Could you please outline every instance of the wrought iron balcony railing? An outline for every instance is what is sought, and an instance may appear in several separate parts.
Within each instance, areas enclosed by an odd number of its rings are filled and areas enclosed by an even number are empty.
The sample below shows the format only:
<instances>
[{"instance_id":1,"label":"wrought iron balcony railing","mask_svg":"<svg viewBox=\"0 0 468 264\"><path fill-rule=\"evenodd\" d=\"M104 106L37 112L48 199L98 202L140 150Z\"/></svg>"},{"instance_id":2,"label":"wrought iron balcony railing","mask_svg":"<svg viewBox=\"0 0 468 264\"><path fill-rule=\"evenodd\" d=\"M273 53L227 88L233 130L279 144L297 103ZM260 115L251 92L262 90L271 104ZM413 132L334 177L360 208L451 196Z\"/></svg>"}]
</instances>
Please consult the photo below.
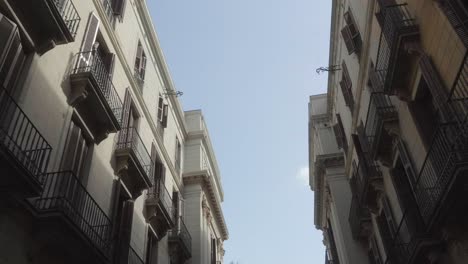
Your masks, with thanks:
<instances>
[{"instance_id":1,"label":"wrought iron balcony railing","mask_svg":"<svg viewBox=\"0 0 468 264\"><path fill-rule=\"evenodd\" d=\"M142 258L138 255L134 249L130 246L129 248L128 263L129 264L145 264L145 263Z\"/></svg>"},{"instance_id":2,"label":"wrought iron balcony railing","mask_svg":"<svg viewBox=\"0 0 468 264\"><path fill-rule=\"evenodd\" d=\"M175 219L173 211L173 206L172 199L168 191L165 186L161 181L159 184L158 182L156 189L152 189L154 190L152 192L151 189L149 195L155 195L161 207L161 208L166 211L164 212L169 219L174 224L176 219ZM150 193L153 192L153 194Z\"/></svg>"},{"instance_id":3,"label":"wrought iron balcony railing","mask_svg":"<svg viewBox=\"0 0 468 264\"><path fill-rule=\"evenodd\" d=\"M358 199L360 204L364 207L368 207L369 203L372 202L372 198L369 196L372 191L371 188L371 184L382 179L382 174L377 164L370 162L367 159L361 160L357 166L354 162L353 164L353 169L354 173L351 184L354 192Z\"/></svg>"},{"instance_id":4,"label":"wrought iron balcony railing","mask_svg":"<svg viewBox=\"0 0 468 264\"><path fill-rule=\"evenodd\" d=\"M97 51L87 51L76 54L75 65L72 74L79 74L86 73L91 75L97 85L97 92L100 97L107 103L107 107L110 113L113 113L113 116L120 127L121 121L123 104L114 86L105 63L104 63L102 59Z\"/></svg>"},{"instance_id":5,"label":"wrought iron balcony railing","mask_svg":"<svg viewBox=\"0 0 468 264\"><path fill-rule=\"evenodd\" d=\"M36 181L40 183L39 176L44 174L47 169L52 149L50 145L15 101L3 87L0 87L0 150L11 157Z\"/></svg>"},{"instance_id":6,"label":"wrought iron balcony railing","mask_svg":"<svg viewBox=\"0 0 468 264\"><path fill-rule=\"evenodd\" d=\"M378 88L374 88L370 96L370 100L368 108L366 121L365 128L365 133L367 137L367 141L369 145L369 153L371 157L375 158L378 152L380 146L384 137L384 123L393 121L397 119L398 114L390 99L390 97L381 90L377 90ZM371 78L372 83L378 83L378 81L372 79L377 77L375 75L371 74Z\"/></svg>"},{"instance_id":7,"label":"wrought iron balcony railing","mask_svg":"<svg viewBox=\"0 0 468 264\"><path fill-rule=\"evenodd\" d=\"M150 172L152 164L151 157L138 132L136 128L132 127L122 128L119 132L117 147L117 150L129 150L136 160L138 164L144 172L146 178L150 178Z\"/></svg>"},{"instance_id":8,"label":"wrought iron balcony railing","mask_svg":"<svg viewBox=\"0 0 468 264\"><path fill-rule=\"evenodd\" d=\"M455 30L466 47L468 47L468 5L462 5L463 0L438 0L439 5L441 9L442 9Z\"/></svg>"},{"instance_id":9,"label":"wrought iron balcony railing","mask_svg":"<svg viewBox=\"0 0 468 264\"><path fill-rule=\"evenodd\" d=\"M85 186L81 182L70 170L61 172L49 173L41 176L44 183L44 190L41 196L35 202L35 206L41 213L58 214L62 216L70 223L95 247L106 257L110 257L111 233L111 222L105 213L93 198L87 191Z\"/></svg>"},{"instance_id":10,"label":"wrought iron balcony railing","mask_svg":"<svg viewBox=\"0 0 468 264\"><path fill-rule=\"evenodd\" d=\"M439 125L431 144L431 145L419 175L416 183L415 192L416 200L418 204L420 212L425 223L429 227L432 225L438 209L443 203L444 198L452 185L458 169L461 166L466 166L468 163L468 137L461 128L454 123Z\"/></svg>"},{"instance_id":11,"label":"wrought iron balcony railing","mask_svg":"<svg viewBox=\"0 0 468 264\"><path fill-rule=\"evenodd\" d=\"M48 0L53 3L63 20L69 31L71 36L75 38L78 30L81 19L76 9L72 0Z\"/></svg>"},{"instance_id":12,"label":"wrought iron balcony railing","mask_svg":"<svg viewBox=\"0 0 468 264\"><path fill-rule=\"evenodd\" d=\"M380 10L376 15L376 16L382 30L380 38L379 48L377 57L376 68L377 73L383 81L384 93L391 94L393 90L394 75L401 45L403 40L408 37L413 36L418 34L418 27L414 19L411 15L406 4L385 5L381 3Z\"/></svg>"},{"instance_id":13,"label":"wrought iron balcony railing","mask_svg":"<svg viewBox=\"0 0 468 264\"><path fill-rule=\"evenodd\" d=\"M356 195L353 196L351 203L349 215L349 219L348 219L353 237L355 240L359 240L361 238L366 236L366 224L370 224L371 220L371 216L369 210L363 207Z\"/></svg>"},{"instance_id":14,"label":"wrought iron balcony railing","mask_svg":"<svg viewBox=\"0 0 468 264\"><path fill-rule=\"evenodd\" d=\"M436 245L438 242L431 237L424 229L424 225L420 216L417 206L414 204L405 209L402 217L394 234L388 236L393 238L389 242L389 252L387 252L387 258L385 262L386 264L395 263L403 264L418 263L418 259L424 247L428 247Z\"/></svg>"},{"instance_id":15,"label":"wrought iron balcony railing","mask_svg":"<svg viewBox=\"0 0 468 264\"><path fill-rule=\"evenodd\" d=\"M182 245L184 250L188 256L191 256L192 248L192 239L190 234L184 222L182 217L179 217L174 228L172 228L169 232L169 239L173 241L180 241Z\"/></svg>"}]
</instances>

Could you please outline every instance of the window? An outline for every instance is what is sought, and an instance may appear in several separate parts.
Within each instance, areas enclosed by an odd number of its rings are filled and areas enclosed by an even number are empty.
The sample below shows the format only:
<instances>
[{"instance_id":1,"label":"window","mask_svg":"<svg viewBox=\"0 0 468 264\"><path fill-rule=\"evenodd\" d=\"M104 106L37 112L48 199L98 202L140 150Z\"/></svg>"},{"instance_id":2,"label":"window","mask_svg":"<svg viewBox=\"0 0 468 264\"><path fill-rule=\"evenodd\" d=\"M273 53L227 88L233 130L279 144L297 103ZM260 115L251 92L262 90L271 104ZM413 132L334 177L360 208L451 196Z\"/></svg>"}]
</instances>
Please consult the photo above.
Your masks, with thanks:
<instances>
[{"instance_id":1,"label":"window","mask_svg":"<svg viewBox=\"0 0 468 264\"><path fill-rule=\"evenodd\" d=\"M176 137L176 144L175 161L175 167L178 173L180 173L181 163L182 148L179 140L177 136Z\"/></svg>"},{"instance_id":2,"label":"window","mask_svg":"<svg viewBox=\"0 0 468 264\"><path fill-rule=\"evenodd\" d=\"M112 241L114 241L114 246L116 254L116 259L121 258L121 254L125 254L122 252L128 252L130 244L132 224L133 220L134 202L126 191L126 188L124 188L119 180L114 180L113 193L112 195L113 199L113 210L112 214L113 224Z\"/></svg>"},{"instance_id":3,"label":"window","mask_svg":"<svg viewBox=\"0 0 468 264\"><path fill-rule=\"evenodd\" d=\"M336 140L339 148L342 148L347 154L348 148L348 144L347 139L342 122L341 117L339 114L336 114L337 120L337 124L334 125L333 128Z\"/></svg>"},{"instance_id":4,"label":"window","mask_svg":"<svg viewBox=\"0 0 468 264\"><path fill-rule=\"evenodd\" d=\"M135 62L135 67L134 72L135 70L135 76L139 84L141 89L143 88L144 80L145 79L146 67L147 58L142 45L140 41L139 40L137 48L137 52Z\"/></svg>"},{"instance_id":5,"label":"window","mask_svg":"<svg viewBox=\"0 0 468 264\"><path fill-rule=\"evenodd\" d=\"M176 223L176 227L179 221L180 209L179 192L175 191L174 190L172 197L173 206L173 210L174 218L177 224Z\"/></svg>"},{"instance_id":6,"label":"window","mask_svg":"<svg viewBox=\"0 0 468 264\"><path fill-rule=\"evenodd\" d=\"M217 256L217 251L216 253L217 245L216 240L217 239L213 238L211 240L211 262L212 264L216 264Z\"/></svg>"},{"instance_id":7,"label":"window","mask_svg":"<svg viewBox=\"0 0 468 264\"><path fill-rule=\"evenodd\" d=\"M351 112L353 112L354 106L354 100L352 92L352 84L347 67L344 61L342 63L342 78L340 82L340 85L342 92L346 105L350 108Z\"/></svg>"},{"instance_id":8,"label":"window","mask_svg":"<svg viewBox=\"0 0 468 264\"><path fill-rule=\"evenodd\" d=\"M74 121L72 120L69 127L68 132L67 138L63 155L62 160L62 169L73 172L83 183L87 182L87 178L89 171L89 166L91 162L92 158L93 145L91 143L87 138L81 127Z\"/></svg>"},{"instance_id":9,"label":"window","mask_svg":"<svg viewBox=\"0 0 468 264\"><path fill-rule=\"evenodd\" d=\"M388 256L391 251L392 253L393 240L396 234L397 228L389 201L385 196L382 200L383 209L381 213L377 218L377 223L385 249Z\"/></svg>"},{"instance_id":10,"label":"window","mask_svg":"<svg viewBox=\"0 0 468 264\"><path fill-rule=\"evenodd\" d=\"M158 262L158 241L154 234L150 231L152 230L148 230L147 244L146 255L146 264L157 264Z\"/></svg>"},{"instance_id":11,"label":"window","mask_svg":"<svg viewBox=\"0 0 468 264\"><path fill-rule=\"evenodd\" d=\"M350 9L348 9L348 11L344 13L344 22L346 23L345 27L341 30L342 36L349 54L355 53L359 55L359 53L361 49L362 43L361 37L356 24L353 16Z\"/></svg>"},{"instance_id":12,"label":"window","mask_svg":"<svg viewBox=\"0 0 468 264\"><path fill-rule=\"evenodd\" d=\"M19 91L17 89L20 79L20 77L26 65L27 57L22 45L19 30L15 23L0 13L0 84L12 95Z\"/></svg>"},{"instance_id":13,"label":"window","mask_svg":"<svg viewBox=\"0 0 468 264\"><path fill-rule=\"evenodd\" d=\"M162 126L164 128L168 127L167 126L168 108L168 104L165 104L162 96L160 93L158 103L157 119L158 121Z\"/></svg>"},{"instance_id":14,"label":"window","mask_svg":"<svg viewBox=\"0 0 468 264\"><path fill-rule=\"evenodd\" d=\"M112 7L114 15L119 18L119 19L121 22L123 18L126 5L126 0L110 0L111 2Z\"/></svg>"}]
</instances>

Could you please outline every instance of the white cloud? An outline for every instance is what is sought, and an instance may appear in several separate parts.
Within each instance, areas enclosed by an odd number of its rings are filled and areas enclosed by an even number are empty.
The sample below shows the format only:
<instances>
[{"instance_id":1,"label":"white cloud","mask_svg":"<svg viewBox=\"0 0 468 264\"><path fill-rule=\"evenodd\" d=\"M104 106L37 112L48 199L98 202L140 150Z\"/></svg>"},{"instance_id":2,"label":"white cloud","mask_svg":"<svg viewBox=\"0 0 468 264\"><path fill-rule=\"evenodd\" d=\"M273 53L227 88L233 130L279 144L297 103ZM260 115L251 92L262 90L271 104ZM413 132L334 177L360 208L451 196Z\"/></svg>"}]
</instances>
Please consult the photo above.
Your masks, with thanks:
<instances>
[{"instance_id":1,"label":"white cloud","mask_svg":"<svg viewBox=\"0 0 468 264\"><path fill-rule=\"evenodd\" d=\"M309 167L307 166L300 168L296 174L296 179L297 179L306 186L310 185L309 184Z\"/></svg>"}]
</instances>

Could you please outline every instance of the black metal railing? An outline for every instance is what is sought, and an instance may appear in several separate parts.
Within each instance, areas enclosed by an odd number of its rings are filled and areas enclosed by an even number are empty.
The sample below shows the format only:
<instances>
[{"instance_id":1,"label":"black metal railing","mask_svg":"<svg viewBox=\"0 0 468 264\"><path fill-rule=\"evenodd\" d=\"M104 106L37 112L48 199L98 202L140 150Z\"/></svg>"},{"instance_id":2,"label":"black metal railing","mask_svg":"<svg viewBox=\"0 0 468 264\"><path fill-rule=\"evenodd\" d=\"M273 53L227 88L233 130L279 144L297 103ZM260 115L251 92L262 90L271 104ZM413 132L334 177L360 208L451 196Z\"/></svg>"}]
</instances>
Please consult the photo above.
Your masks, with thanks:
<instances>
[{"instance_id":1,"label":"black metal railing","mask_svg":"<svg viewBox=\"0 0 468 264\"><path fill-rule=\"evenodd\" d=\"M465 54L462 64L459 70L455 81L451 89L450 98L450 102L457 113L457 121L462 125L466 123L468 116L468 50Z\"/></svg>"},{"instance_id":2,"label":"black metal railing","mask_svg":"<svg viewBox=\"0 0 468 264\"><path fill-rule=\"evenodd\" d=\"M422 223L418 209L416 205L411 205L405 209L395 232L389 236L390 240L388 242L389 249L387 253L387 258L385 262L386 264L395 263L407 264L408 263L413 263L419 252L421 242L425 241L427 242L431 240L430 236L424 231L424 224Z\"/></svg>"},{"instance_id":3,"label":"black metal railing","mask_svg":"<svg viewBox=\"0 0 468 264\"><path fill-rule=\"evenodd\" d=\"M122 111L123 104L114 86L110 76L107 68L105 64L99 55L98 51L87 51L76 54L75 59L75 67L72 71L72 74L90 73L96 82L98 86L97 92L101 97L105 99L111 112L113 113L119 124L121 123Z\"/></svg>"},{"instance_id":4,"label":"black metal railing","mask_svg":"<svg viewBox=\"0 0 468 264\"><path fill-rule=\"evenodd\" d=\"M147 177L149 177L152 164L151 157L144 144L136 128L129 127L127 128L122 128L119 132L117 147L117 149L127 149L131 150L137 161L142 168Z\"/></svg>"},{"instance_id":5,"label":"black metal railing","mask_svg":"<svg viewBox=\"0 0 468 264\"><path fill-rule=\"evenodd\" d=\"M173 224L175 221L175 219L173 211L173 206L172 199L168 191L165 186L162 182L160 182L157 187L156 191L156 195L161 206L166 212L168 216L172 222Z\"/></svg>"},{"instance_id":6,"label":"black metal railing","mask_svg":"<svg viewBox=\"0 0 468 264\"><path fill-rule=\"evenodd\" d=\"M52 150L50 145L15 101L4 88L0 85L0 147L10 154L17 162L33 176L38 177L46 172Z\"/></svg>"},{"instance_id":7,"label":"black metal railing","mask_svg":"<svg viewBox=\"0 0 468 264\"><path fill-rule=\"evenodd\" d=\"M439 5L447 17L447 18L452 25L455 30L466 47L468 47L468 5L463 6L462 1L454 0L438 0Z\"/></svg>"},{"instance_id":8,"label":"black metal railing","mask_svg":"<svg viewBox=\"0 0 468 264\"><path fill-rule=\"evenodd\" d=\"M78 30L81 19L78 12L77 11L72 0L51 0L54 5L64 21L69 31L73 38L75 38Z\"/></svg>"},{"instance_id":9,"label":"black metal railing","mask_svg":"<svg viewBox=\"0 0 468 264\"><path fill-rule=\"evenodd\" d=\"M349 215L349 219L348 219L351 229L352 234L354 239L357 240L362 237L363 233L362 232L364 227L363 226L366 222L370 222L370 213L368 209L363 207L359 200L359 198L355 195L353 195L351 203Z\"/></svg>"},{"instance_id":10,"label":"black metal railing","mask_svg":"<svg viewBox=\"0 0 468 264\"><path fill-rule=\"evenodd\" d=\"M130 246L129 246L128 263L129 264L145 264L145 262L143 260L134 249Z\"/></svg>"},{"instance_id":11,"label":"black metal railing","mask_svg":"<svg viewBox=\"0 0 468 264\"><path fill-rule=\"evenodd\" d=\"M373 90L370 96L370 100L368 108L366 121L365 128L365 133L367 137L367 141L369 145L369 151L371 156L375 158L379 145L383 130L384 123L387 121L392 120L397 118L397 112L391 101L389 96L382 91Z\"/></svg>"},{"instance_id":12,"label":"black metal railing","mask_svg":"<svg viewBox=\"0 0 468 264\"><path fill-rule=\"evenodd\" d=\"M468 138L462 129L454 123L440 124L431 143L431 145L416 182L415 193L416 200L418 204L421 215L426 225L430 226L432 222L435 213L453 180L458 166L464 164L468 164Z\"/></svg>"},{"instance_id":13,"label":"black metal railing","mask_svg":"<svg viewBox=\"0 0 468 264\"><path fill-rule=\"evenodd\" d=\"M49 173L42 176L44 184L44 189L42 195L35 201L35 205L38 210L43 213L60 213L84 235L104 256L109 257L110 249L111 229L111 221L106 214L88 192L86 188L72 171L67 171L59 172Z\"/></svg>"},{"instance_id":14,"label":"black metal railing","mask_svg":"<svg viewBox=\"0 0 468 264\"><path fill-rule=\"evenodd\" d=\"M380 10L376 15L378 21L382 29L377 57L376 68L377 74L380 75L383 81L384 89L383 89L387 94L392 90L393 77L402 37L418 34L418 27L414 19L411 15L407 7L407 4L396 4L394 5L380 6Z\"/></svg>"},{"instance_id":15,"label":"black metal railing","mask_svg":"<svg viewBox=\"0 0 468 264\"><path fill-rule=\"evenodd\" d=\"M177 239L177 238L181 240L187 252L191 254L192 248L192 239L190 234L184 222L182 217L180 216L177 221L175 227L170 230L169 231L169 236Z\"/></svg>"},{"instance_id":16,"label":"black metal railing","mask_svg":"<svg viewBox=\"0 0 468 264\"><path fill-rule=\"evenodd\" d=\"M367 196L370 189L370 185L372 182L382 178L382 174L377 164L368 161L365 159L359 162L359 164L353 163L353 170L355 173L352 180L352 186L359 201L363 205L367 205Z\"/></svg>"}]
</instances>

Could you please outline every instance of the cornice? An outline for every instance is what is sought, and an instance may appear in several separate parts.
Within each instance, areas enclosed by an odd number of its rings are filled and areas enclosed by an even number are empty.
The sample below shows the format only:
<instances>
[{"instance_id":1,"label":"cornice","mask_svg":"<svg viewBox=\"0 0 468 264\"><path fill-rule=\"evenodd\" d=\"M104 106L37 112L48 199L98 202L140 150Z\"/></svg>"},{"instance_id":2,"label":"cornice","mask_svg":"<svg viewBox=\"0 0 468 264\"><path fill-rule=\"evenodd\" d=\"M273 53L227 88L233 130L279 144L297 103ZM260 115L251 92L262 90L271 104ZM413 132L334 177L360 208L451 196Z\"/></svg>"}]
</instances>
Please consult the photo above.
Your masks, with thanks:
<instances>
[{"instance_id":1,"label":"cornice","mask_svg":"<svg viewBox=\"0 0 468 264\"><path fill-rule=\"evenodd\" d=\"M215 214L217 222L221 228L222 236L223 240L227 240L229 238L229 234L221 206L221 202L215 192L213 188L213 180L208 171L206 170L202 170L183 174L183 179L184 185L200 184L207 195L209 199L210 203L213 207Z\"/></svg>"},{"instance_id":2,"label":"cornice","mask_svg":"<svg viewBox=\"0 0 468 264\"><path fill-rule=\"evenodd\" d=\"M93 0L98 13L101 18L101 23L105 28L115 50L115 52L120 61L127 78L130 83L130 87L129 87L139 104L139 107L151 129L160 151L165 161L167 166L171 172L174 181L180 191L182 188L182 182L179 176L180 174L176 170L174 165L171 160L170 156L165 147L163 140L157 131L156 125L140 91L139 86L136 81L131 67L128 64L121 46L121 42L116 34L115 34L113 26L108 22L107 16L100 0ZM186 135L185 128L185 122L181 125L184 136Z\"/></svg>"},{"instance_id":3,"label":"cornice","mask_svg":"<svg viewBox=\"0 0 468 264\"><path fill-rule=\"evenodd\" d=\"M335 153L322 155L318 155L315 162L314 167L315 167L314 174L315 172L314 179L315 190L314 195L314 212L314 223L317 229L321 229L321 224L322 214L324 207L323 195L324 179L324 172L326 168L344 166L344 158L343 153Z\"/></svg>"}]
</instances>

